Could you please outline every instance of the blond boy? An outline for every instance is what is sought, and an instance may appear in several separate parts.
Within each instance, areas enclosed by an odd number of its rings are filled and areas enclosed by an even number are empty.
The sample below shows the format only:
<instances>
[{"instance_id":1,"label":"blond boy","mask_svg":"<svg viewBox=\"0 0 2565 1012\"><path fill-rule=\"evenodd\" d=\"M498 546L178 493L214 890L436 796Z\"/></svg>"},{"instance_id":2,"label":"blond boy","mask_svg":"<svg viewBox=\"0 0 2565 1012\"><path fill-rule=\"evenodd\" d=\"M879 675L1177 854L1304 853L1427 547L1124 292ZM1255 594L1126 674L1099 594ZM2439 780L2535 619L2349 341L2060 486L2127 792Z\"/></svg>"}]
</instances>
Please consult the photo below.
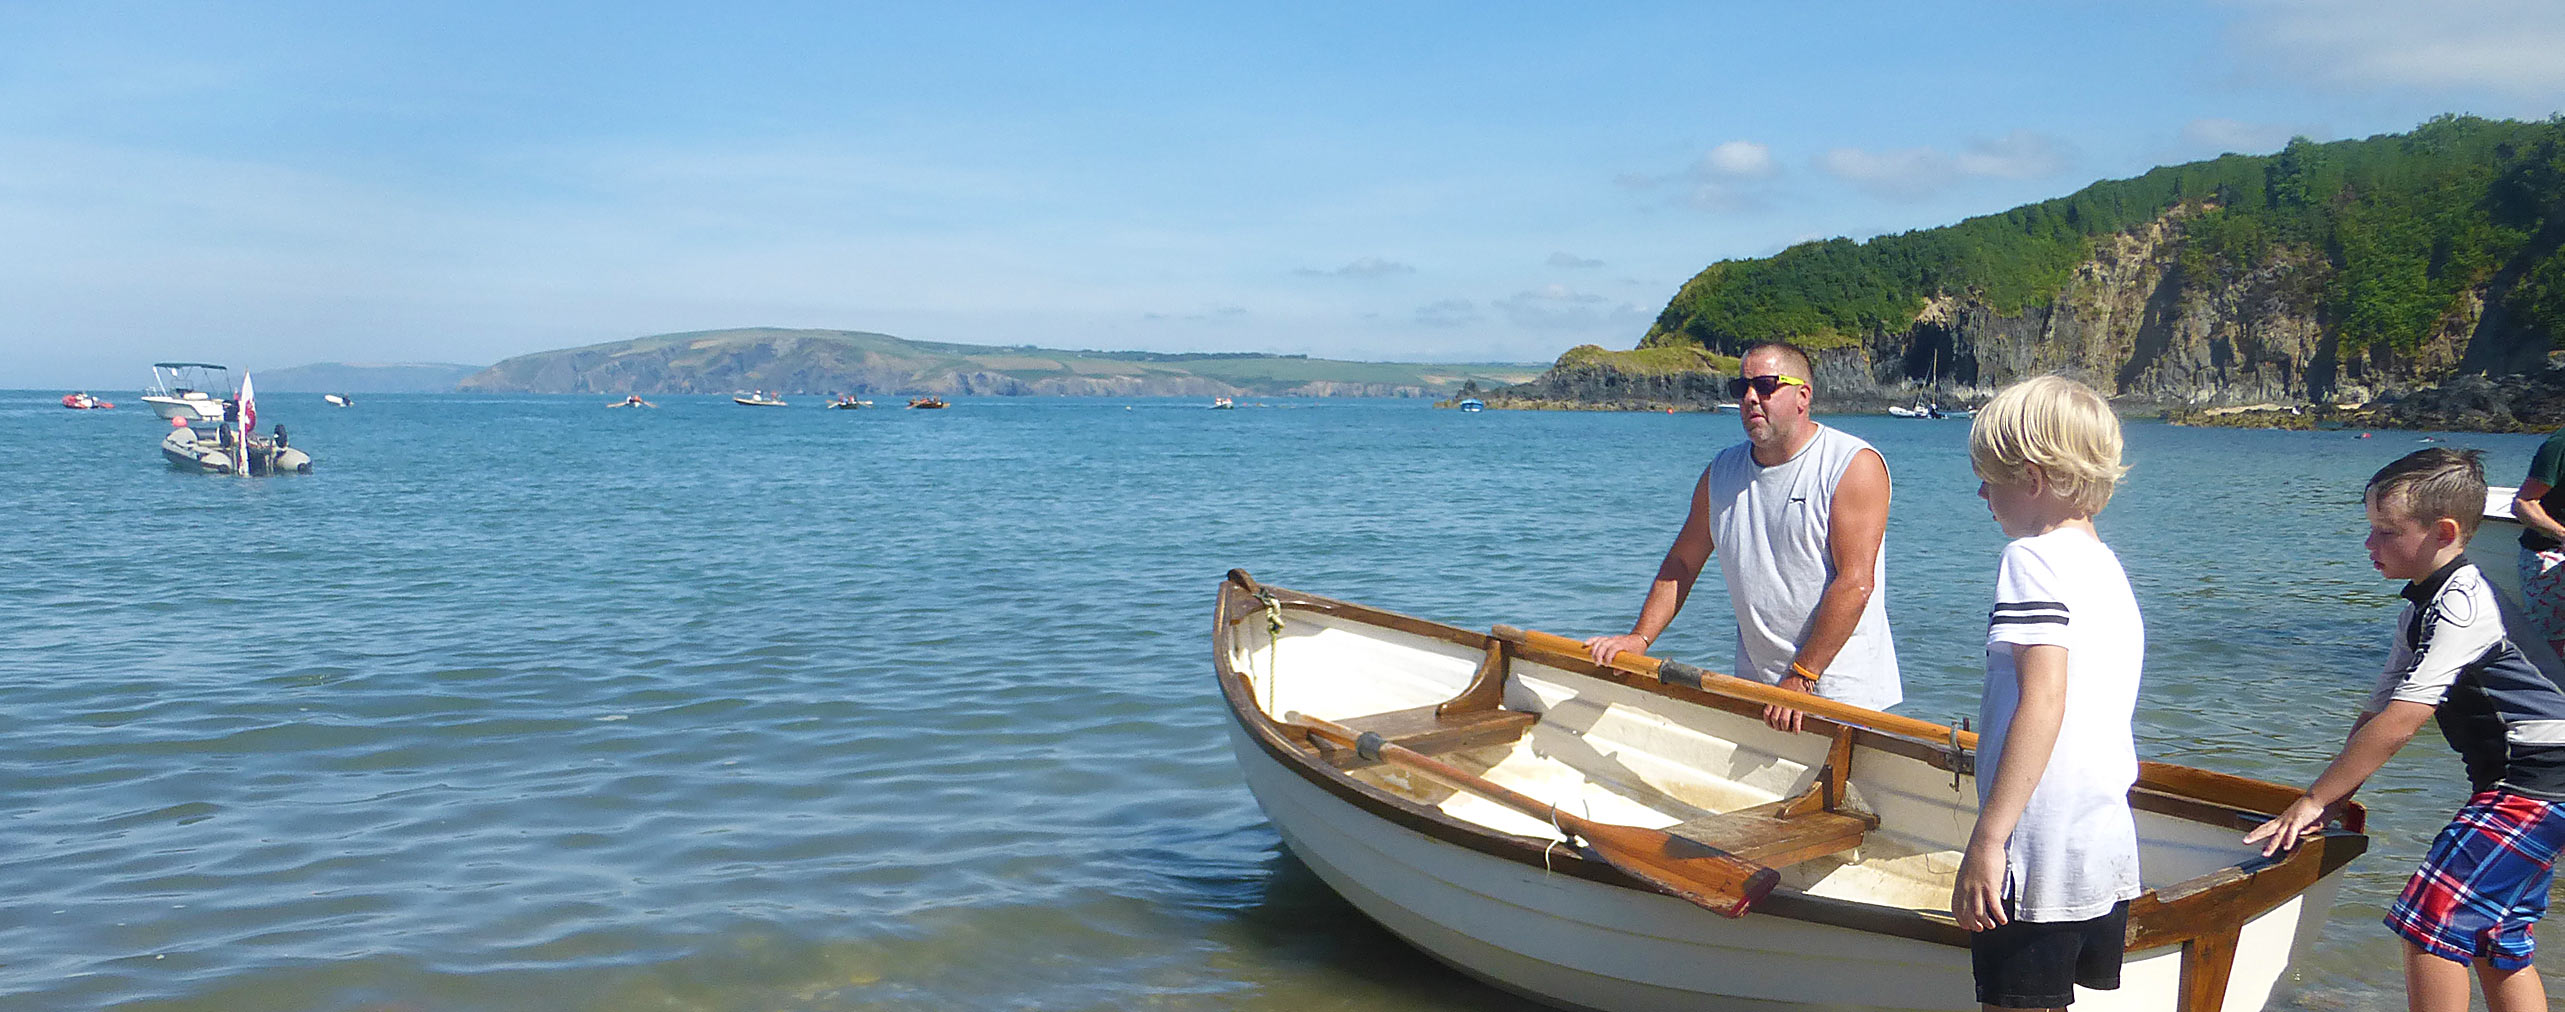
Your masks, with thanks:
<instances>
[{"instance_id":1,"label":"blond boy","mask_svg":"<svg viewBox=\"0 0 2565 1012\"><path fill-rule=\"evenodd\" d=\"M2337 814L2345 801L2435 715L2448 742L2463 756L2473 794L2435 841L2387 915L2385 924L2406 942L2404 960L2410 1007L2418 1012L2462 1012L2469 1007L2471 967L2493 1012L2546 1010L2543 984L2533 965L2535 925L2546 909L2555 864L2565 833L2565 691L2559 690L2554 657L2512 604L2494 591L2463 553L2482 516L2486 489L2478 452L2433 448L2406 455L2374 474L2365 491L2368 554L2382 576L2408 582L2388 664L2341 751L2304 795L2244 838L2271 854L2291 847Z\"/></svg>"},{"instance_id":2,"label":"blond boy","mask_svg":"<svg viewBox=\"0 0 2565 1012\"><path fill-rule=\"evenodd\" d=\"M2092 524L2124 473L2120 424L2103 397L2078 382L2050 375L2008 387L1976 414L1970 438L1971 461L1994 519L2012 540L2002 553L1989 623L1977 771L1981 814L1964 852L1952 899L1953 914L1971 934L1978 999L1987 1008L2060 1009L2072 1004L2076 987L2118 988L2129 900L2140 894L2137 835L2126 796L2138 773L2132 727L2144 646L2142 619L2124 570Z\"/></svg>"}]
</instances>

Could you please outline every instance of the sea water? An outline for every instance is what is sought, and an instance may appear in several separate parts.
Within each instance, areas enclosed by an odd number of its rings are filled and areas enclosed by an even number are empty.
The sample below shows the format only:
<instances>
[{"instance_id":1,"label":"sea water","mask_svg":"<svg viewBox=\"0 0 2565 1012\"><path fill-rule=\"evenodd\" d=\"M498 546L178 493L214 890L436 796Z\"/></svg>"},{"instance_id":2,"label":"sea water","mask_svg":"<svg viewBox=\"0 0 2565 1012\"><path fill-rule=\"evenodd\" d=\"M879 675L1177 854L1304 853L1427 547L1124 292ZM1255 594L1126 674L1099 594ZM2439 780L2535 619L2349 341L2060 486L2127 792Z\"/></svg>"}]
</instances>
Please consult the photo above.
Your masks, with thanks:
<instances>
[{"instance_id":1,"label":"sea water","mask_svg":"<svg viewBox=\"0 0 2565 1012\"><path fill-rule=\"evenodd\" d=\"M1239 780L1210 666L1210 603L1222 572L1476 628L1502 622L1578 636L1626 630L1707 459L1741 437L1733 414L1451 413L1406 400L1246 400L1229 412L1187 400L961 399L946 411L739 408L722 397L660 397L661 408L605 409L605 397L364 396L350 409L272 392L258 406L316 458L316 474L249 479L176 473L162 463L149 410L63 411L55 392L0 394L0 991L3 1009L1460 1009L1524 1007L1395 942L1289 856ZM2149 624L2138 736L2143 756L2304 785L2334 751L2381 663L2398 598L2365 562L2359 488L2374 468L2431 440L2485 449L2498 482L2524 471L2535 437L2190 429L2131 422L2129 479L2098 525L2127 565ZM1965 463L1966 422L1827 417L1883 449L1894 474L1887 591L1913 717L1973 715L1999 535ZM2377 919L2465 789L2458 762L2429 730L2364 789L2373 834L2286 1008L2400 1009L2399 947ZM1706 579L1656 652L1727 670L1734 628L1717 579Z\"/></svg>"}]
</instances>

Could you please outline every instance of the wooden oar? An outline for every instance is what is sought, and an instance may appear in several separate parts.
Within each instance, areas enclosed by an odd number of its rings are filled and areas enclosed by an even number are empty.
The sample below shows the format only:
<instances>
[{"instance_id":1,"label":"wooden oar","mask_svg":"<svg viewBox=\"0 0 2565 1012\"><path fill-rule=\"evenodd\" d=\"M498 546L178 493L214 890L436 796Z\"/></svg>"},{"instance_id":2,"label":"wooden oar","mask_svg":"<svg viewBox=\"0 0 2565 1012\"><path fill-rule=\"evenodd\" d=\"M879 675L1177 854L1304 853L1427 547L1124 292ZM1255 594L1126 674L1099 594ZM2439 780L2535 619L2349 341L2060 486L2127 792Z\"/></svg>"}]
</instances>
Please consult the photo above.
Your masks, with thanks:
<instances>
[{"instance_id":1,"label":"wooden oar","mask_svg":"<svg viewBox=\"0 0 2565 1012\"><path fill-rule=\"evenodd\" d=\"M1823 717L1837 722L1939 743L1953 743L1973 750L1978 738L1973 732L1959 731L1948 726L1873 710L1710 671L1683 663L1623 650L1605 666L1754 703L1779 706ZM1591 653L1581 642L1552 634L1496 624L1491 631L1494 636L1539 654L1591 662Z\"/></svg>"},{"instance_id":2,"label":"wooden oar","mask_svg":"<svg viewBox=\"0 0 2565 1012\"><path fill-rule=\"evenodd\" d=\"M1701 843L1656 830L1595 822L1572 814L1415 751L1323 719L1294 712L1285 716L1284 725L1323 737L1354 750L1366 759L1384 760L1415 769L1457 788L1554 824L1563 831L1585 841L1591 851L1618 870L1663 891L1729 917L1741 917L1753 903L1767 895L1777 882L1778 872Z\"/></svg>"}]
</instances>

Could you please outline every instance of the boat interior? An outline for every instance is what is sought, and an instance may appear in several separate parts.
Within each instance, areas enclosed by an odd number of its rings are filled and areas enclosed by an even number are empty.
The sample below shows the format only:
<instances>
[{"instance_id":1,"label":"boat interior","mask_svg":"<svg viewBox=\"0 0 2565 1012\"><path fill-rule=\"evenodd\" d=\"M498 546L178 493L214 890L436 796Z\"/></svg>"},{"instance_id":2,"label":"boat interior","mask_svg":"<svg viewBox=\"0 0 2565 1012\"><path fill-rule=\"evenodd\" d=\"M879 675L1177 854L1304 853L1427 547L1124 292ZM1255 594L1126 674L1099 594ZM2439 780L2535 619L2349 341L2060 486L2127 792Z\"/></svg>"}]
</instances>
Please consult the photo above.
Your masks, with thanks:
<instances>
[{"instance_id":1,"label":"boat interior","mask_svg":"<svg viewBox=\"0 0 2565 1012\"><path fill-rule=\"evenodd\" d=\"M1776 869L1785 891L1931 914L1944 912L1976 810L1972 737L1953 733L1944 741L1887 734L1808 716L1800 732L1777 732L1762 722L1760 705L1712 697L1678 699L1585 661L1487 640L1482 648L1438 633L1428 622L1403 630L1323 609L1285 606L1240 615L1226 658L1268 720L1303 712L1377 735L1593 821L1666 831ZM2262 817L2151 786L2143 779L2132 795L2142 843L2143 882L2152 891L2258 859L2240 836ZM1284 736L1363 783L1494 833L1548 843L1564 836L1547 821L1440 783L1422 774L1295 735Z\"/></svg>"}]
</instances>

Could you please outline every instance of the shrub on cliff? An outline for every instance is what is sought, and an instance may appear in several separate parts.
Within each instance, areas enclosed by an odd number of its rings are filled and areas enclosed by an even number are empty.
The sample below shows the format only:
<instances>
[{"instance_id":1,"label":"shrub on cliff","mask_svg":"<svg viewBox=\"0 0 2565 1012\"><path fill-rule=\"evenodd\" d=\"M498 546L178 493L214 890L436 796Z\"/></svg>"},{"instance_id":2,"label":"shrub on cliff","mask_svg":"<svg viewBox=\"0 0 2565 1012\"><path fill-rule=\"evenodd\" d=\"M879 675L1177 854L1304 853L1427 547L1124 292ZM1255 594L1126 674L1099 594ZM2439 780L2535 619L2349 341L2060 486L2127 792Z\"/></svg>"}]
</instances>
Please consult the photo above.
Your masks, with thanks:
<instances>
[{"instance_id":1,"label":"shrub on cliff","mask_svg":"<svg viewBox=\"0 0 2565 1012\"><path fill-rule=\"evenodd\" d=\"M1940 227L1854 242L1843 238L1800 244L1769 258L1713 263L1680 288L1641 343L1643 347L1695 346L1731 352L1754 340L1785 337L1820 349L1906 328L1934 295L1971 297L2007 314L2054 299L2100 237L2144 226L2181 207L2177 260L2186 284L2202 288L2273 263L2321 277L2316 297L2348 345L2410 350L2425 342L2471 291L2488 290L2528 325L2550 336L2565 335L2565 258L2557 250L2565 231L2565 118L2533 123L2443 115L2408 133L2320 144L2301 138L2270 156L2230 155L2094 184L2074 194ZM2504 277L2516 279L2504 292L2487 288Z\"/></svg>"}]
</instances>

